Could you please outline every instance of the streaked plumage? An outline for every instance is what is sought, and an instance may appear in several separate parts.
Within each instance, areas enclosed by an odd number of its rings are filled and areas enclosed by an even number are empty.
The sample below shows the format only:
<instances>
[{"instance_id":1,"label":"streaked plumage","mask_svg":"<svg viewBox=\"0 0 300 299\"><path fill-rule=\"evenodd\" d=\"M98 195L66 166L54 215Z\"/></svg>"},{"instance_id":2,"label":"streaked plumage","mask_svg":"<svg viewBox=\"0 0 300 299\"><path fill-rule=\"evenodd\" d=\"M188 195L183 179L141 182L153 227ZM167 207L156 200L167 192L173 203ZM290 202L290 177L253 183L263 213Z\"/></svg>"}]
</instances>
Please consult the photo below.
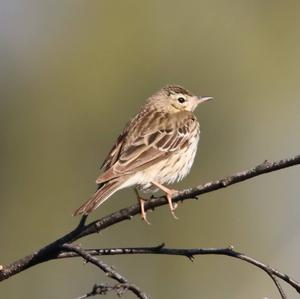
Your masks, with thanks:
<instances>
[{"instance_id":1,"label":"streaked plumage","mask_svg":"<svg viewBox=\"0 0 300 299\"><path fill-rule=\"evenodd\" d=\"M114 193L119 190L128 187L135 186L141 190L152 190L154 186L158 187L167 193L167 195L172 213L174 209L171 199L173 191L161 185L166 184L171 184L182 179L189 173L195 157L200 134L200 126L193 112L198 104L212 98L204 98L196 97L186 90L179 86L167 86L149 98L138 114L128 123L104 161L102 168L103 172L97 179L98 189L92 197L75 212L75 215L80 214L87 214L94 210ZM145 213L142 217L146 220Z\"/></svg>"}]
</instances>

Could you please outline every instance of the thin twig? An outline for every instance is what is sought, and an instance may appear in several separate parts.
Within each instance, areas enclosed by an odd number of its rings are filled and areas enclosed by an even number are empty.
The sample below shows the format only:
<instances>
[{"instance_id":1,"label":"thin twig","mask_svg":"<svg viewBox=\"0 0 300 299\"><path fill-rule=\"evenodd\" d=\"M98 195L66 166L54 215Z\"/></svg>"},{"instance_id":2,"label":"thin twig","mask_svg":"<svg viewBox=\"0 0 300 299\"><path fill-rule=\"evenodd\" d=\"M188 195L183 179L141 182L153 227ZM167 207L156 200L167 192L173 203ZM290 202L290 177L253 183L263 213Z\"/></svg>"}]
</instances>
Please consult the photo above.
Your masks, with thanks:
<instances>
[{"instance_id":1,"label":"thin twig","mask_svg":"<svg viewBox=\"0 0 300 299\"><path fill-rule=\"evenodd\" d=\"M164 244L160 244L160 245L152 247L144 247L122 248L89 249L85 249L85 252L92 256L115 255L122 255L145 254L172 255L181 256L186 257L192 261L196 255L222 255L231 257L242 260L255 266L261 269L267 273L271 277L274 282L280 293L282 298L285 299L286 297L279 283L276 278L277 277L281 279L292 286L300 294L300 283L293 279L289 276L281 272L274 268L259 261L240 252L234 250L232 246L225 248L202 248L184 249L170 248L164 247ZM63 258L74 257L79 256L76 254L66 253L62 253L58 258Z\"/></svg>"},{"instance_id":2,"label":"thin twig","mask_svg":"<svg viewBox=\"0 0 300 299\"><path fill-rule=\"evenodd\" d=\"M29 255L7 265L0 265L0 281L4 280L14 275L31 267L49 260L55 259L62 253L61 246L66 243L71 243L85 236L96 233L119 222L130 219L141 212L138 204L135 204L127 208L122 209L109 215L105 216L100 219L85 225L86 217L84 216L81 221L79 226L62 237L40 249ZM274 162L270 162L266 161L253 168L216 181L207 183L194 188L187 189L179 192L173 199L174 202L183 201L189 199L193 199L202 194L214 191L255 177L264 174L300 164L300 154L293 157ZM145 203L145 210L153 209L168 203L165 197L161 197L152 199Z\"/></svg>"},{"instance_id":3,"label":"thin twig","mask_svg":"<svg viewBox=\"0 0 300 299\"><path fill-rule=\"evenodd\" d=\"M280 294L282 299L287 299L287 297L282 287L277 278L273 275L267 272L267 273L271 278L276 286Z\"/></svg>"},{"instance_id":4,"label":"thin twig","mask_svg":"<svg viewBox=\"0 0 300 299\"><path fill-rule=\"evenodd\" d=\"M149 297L141 290L135 285L128 282L128 280L114 269L103 262L97 259L78 246L73 245L69 244L64 244L63 246L62 244L62 249L73 252L85 259L84 260L93 264L99 268L109 277L117 281L122 284L126 284L127 285L127 289L134 293L138 298L143 299L149 299Z\"/></svg>"},{"instance_id":5,"label":"thin twig","mask_svg":"<svg viewBox=\"0 0 300 299\"><path fill-rule=\"evenodd\" d=\"M103 283L99 284L95 284L90 292L79 297L76 299L83 299L94 296L101 295L105 295L109 292L115 291L118 296L124 295L122 294L127 291L132 286L132 284L126 283L119 283L114 285L104 284L106 283Z\"/></svg>"}]
</instances>

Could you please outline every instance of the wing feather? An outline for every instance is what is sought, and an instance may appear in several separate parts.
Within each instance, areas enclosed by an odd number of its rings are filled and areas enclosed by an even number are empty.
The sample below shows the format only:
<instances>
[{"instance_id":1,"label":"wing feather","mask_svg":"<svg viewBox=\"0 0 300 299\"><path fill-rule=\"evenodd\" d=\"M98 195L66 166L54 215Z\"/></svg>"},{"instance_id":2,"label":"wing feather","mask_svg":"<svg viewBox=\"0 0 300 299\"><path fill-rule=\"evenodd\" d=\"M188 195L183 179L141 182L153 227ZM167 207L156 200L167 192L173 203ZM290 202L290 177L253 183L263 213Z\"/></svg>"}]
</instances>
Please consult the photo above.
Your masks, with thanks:
<instances>
[{"instance_id":1,"label":"wing feather","mask_svg":"<svg viewBox=\"0 0 300 299\"><path fill-rule=\"evenodd\" d=\"M180 112L175 115L166 115L162 113L149 113L143 115L142 121L137 117L119 137L116 144L111 151L103 164L105 172L95 181L99 184L120 176L129 175L140 171L153 164L167 158L189 144L189 141L192 131L198 129L198 123L192 113L185 112L183 113Z\"/></svg>"}]
</instances>

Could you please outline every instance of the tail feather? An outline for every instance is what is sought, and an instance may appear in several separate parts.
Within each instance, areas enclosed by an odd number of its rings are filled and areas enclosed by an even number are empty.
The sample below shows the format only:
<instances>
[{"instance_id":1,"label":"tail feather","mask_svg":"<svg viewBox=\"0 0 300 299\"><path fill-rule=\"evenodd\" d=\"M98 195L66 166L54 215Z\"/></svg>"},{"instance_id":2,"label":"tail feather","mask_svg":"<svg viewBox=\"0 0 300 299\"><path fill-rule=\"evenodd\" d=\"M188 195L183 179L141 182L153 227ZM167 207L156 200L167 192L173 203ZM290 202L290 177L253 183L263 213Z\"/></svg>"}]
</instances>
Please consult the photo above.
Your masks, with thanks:
<instances>
[{"instance_id":1,"label":"tail feather","mask_svg":"<svg viewBox=\"0 0 300 299\"><path fill-rule=\"evenodd\" d=\"M120 186L123 182L122 180L112 180L114 181L109 181L101 185L97 191L93 194L91 198L76 210L73 215L76 216L82 214L86 215L90 213L102 204L113 194L118 190Z\"/></svg>"}]
</instances>

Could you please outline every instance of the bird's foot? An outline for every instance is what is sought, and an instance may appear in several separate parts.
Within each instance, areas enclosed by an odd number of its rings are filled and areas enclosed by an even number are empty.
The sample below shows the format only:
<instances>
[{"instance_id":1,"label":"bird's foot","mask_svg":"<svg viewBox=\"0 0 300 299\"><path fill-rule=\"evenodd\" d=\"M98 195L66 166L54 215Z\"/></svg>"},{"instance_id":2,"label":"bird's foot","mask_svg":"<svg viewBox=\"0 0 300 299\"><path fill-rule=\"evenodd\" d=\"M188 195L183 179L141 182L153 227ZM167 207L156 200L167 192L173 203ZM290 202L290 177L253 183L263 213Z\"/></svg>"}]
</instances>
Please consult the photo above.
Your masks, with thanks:
<instances>
[{"instance_id":1,"label":"bird's foot","mask_svg":"<svg viewBox=\"0 0 300 299\"><path fill-rule=\"evenodd\" d=\"M173 203L172 199L178 192L178 191L173 189L169 189L167 193L166 191L166 195L168 202L171 213L173 217L173 218L177 220L178 218L175 213L174 211L175 211L178 206L178 204L177 203Z\"/></svg>"},{"instance_id":2,"label":"bird's foot","mask_svg":"<svg viewBox=\"0 0 300 299\"><path fill-rule=\"evenodd\" d=\"M147 223L148 225L152 224L148 221L147 216L147 215L145 211L144 205L145 203L145 199L139 197L138 199L140 204L141 214L141 219Z\"/></svg>"},{"instance_id":3,"label":"bird's foot","mask_svg":"<svg viewBox=\"0 0 300 299\"><path fill-rule=\"evenodd\" d=\"M175 220L179 218L175 215L175 212L174 212L178 205L177 203L173 204L172 199L174 196L174 195L178 193L178 191L174 189L170 189L159 183L154 181L152 181L152 184L159 188L161 190L166 193L166 198L167 198L171 213Z\"/></svg>"},{"instance_id":4,"label":"bird's foot","mask_svg":"<svg viewBox=\"0 0 300 299\"><path fill-rule=\"evenodd\" d=\"M146 223L150 225L151 223L148 221L144 205L145 205L145 203L146 199L142 198L139 194L138 190L135 188L134 190L137 197L138 203L139 201L140 207L141 219Z\"/></svg>"}]
</instances>

